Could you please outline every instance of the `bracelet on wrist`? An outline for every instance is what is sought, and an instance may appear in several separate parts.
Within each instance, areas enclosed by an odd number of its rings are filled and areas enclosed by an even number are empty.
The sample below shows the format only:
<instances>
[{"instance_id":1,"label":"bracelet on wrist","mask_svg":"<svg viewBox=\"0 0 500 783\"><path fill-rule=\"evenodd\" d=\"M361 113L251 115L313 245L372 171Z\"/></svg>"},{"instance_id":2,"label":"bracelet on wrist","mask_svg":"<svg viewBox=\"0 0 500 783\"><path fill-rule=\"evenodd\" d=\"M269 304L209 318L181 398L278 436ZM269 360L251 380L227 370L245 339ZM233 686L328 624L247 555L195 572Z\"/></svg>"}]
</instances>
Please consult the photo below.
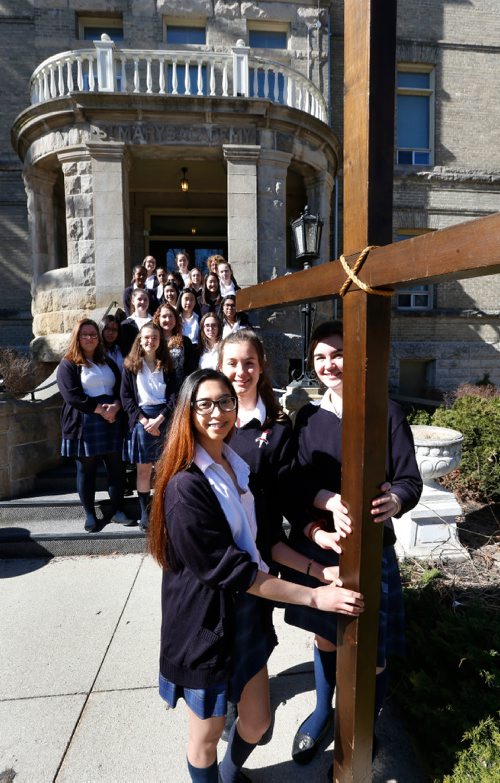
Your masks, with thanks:
<instances>
[{"instance_id":1,"label":"bracelet on wrist","mask_svg":"<svg viewBox=\"0 0 500 783\"><path fill-rule=\"evenodd\" d=\"M316 533L318 530L322 530L322 524L318 522L314 522L316 523L312 523L309 529L308 533L308 537L314 544L314 537Z\"/></svg>"}]
</instances>

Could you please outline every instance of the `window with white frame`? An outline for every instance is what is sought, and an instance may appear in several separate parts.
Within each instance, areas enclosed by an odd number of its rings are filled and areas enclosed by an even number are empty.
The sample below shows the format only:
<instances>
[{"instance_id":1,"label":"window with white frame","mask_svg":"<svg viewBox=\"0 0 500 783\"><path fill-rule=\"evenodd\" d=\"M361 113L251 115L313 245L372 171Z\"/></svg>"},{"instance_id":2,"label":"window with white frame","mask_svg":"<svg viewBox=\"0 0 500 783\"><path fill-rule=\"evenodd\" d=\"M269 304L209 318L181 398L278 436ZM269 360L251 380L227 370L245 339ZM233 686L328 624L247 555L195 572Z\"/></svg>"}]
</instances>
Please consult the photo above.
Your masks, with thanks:
<instances>
[{"instance_id":1,"label":"window with white frame","mask_svg":"<svg viewBox=\"0 0 500 783\"><path fill-rule=\"evenodd\" d=\"M108 34L112 41L122 42L124 37L123 28L123 22L122 18L114 17L100 17L78 16L78 37L82 40L92 41L101 39L101 34Z\"/></svg>"},{"instance_id":2,"label":"window with white frame","mask_svg":"<svg viewBox=\"0 0 500 783\"><path fill-rule=\"evenodd\" d=\"M397 289L396 300L396 305L399 310L430 310L433 306L433 287L430 285L421 285L409 286ZM402 241L428 232L428 230L418 229L413 229L404 230L402 229L397 232L395 237L396 241Z\"/></svg>"},{"instance_id":3,"label":"window with white frame","mask_svg":"<svg viewBox=\"0 0 500 783\"><path fill-rule=\"evenodd\" d=\"M417 166L433 164L434 104L434 69L429 66L400 64L397 71L396 122L396 164Z\"/></svg>"}]
</instances>

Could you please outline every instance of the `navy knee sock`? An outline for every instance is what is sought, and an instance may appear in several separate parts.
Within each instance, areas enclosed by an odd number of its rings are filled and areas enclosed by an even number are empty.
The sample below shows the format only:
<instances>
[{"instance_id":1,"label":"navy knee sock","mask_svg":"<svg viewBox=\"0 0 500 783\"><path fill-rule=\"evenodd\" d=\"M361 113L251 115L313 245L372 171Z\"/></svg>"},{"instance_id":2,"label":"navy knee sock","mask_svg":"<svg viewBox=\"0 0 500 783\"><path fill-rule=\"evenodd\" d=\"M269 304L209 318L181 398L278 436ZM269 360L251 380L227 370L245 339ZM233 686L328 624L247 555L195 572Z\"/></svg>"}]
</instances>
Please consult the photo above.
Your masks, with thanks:
<instances>
[{"instance_id":1,"label":"navy knee sock","mask_svg":"<svg viewBox=\"0 0 500 783\"><path fill-rule=\"evenodd\" d=\"M141 492L137 491L140 506L141 518L140 517L141 525L147 526L148 522L148 510L150 499L150 492Z\"/></svg>"},{"instance_id":2,"label":"navy knee sock","mask_svg":"<svg viewBox=\"0 0 500 783\"><path fill-rule=\"evenodd\" d=\"M77 475L76 479L77 487L77 491L82 505L84 509L87 520L95 519L95 500L96 482L97 460L94 458L80 458L76 460L76 467Z\"/></svg>"},{"instance_id":3,"label":"navy knee sock","mask_svg":"<svg viewBox=\"0 0 500 783\"><path fill-rule=\"evenodd\" d=\"M237 722L233 724L228 740L226 753L219 767L219 775L222 783L237 783L240 771L248 757L256 746L256 744L248 743L241 738L237 730Z\"/></svg>"},{"instance_id":4,"label":"navy knee sock","mask_svg":"<svg viewBox=\"0 0 500 783\"><path fill-rule=\"evenodd\" d=\"M187 763L189 774L193 783L218 783L218 775L217 760L215 760L211 766L206 768L193 767L187 759Z\"/></svg>"},{"instance_id":5,"label":"navy knee sock","mask_svg":"<svg viewBox=\"0 0 500 783\"><path fill-rule=\"evenodd\" d=\"M331 714L333 695L335 687L336 673L336 658L337 654L336 650L329 652L323 651L315 646L314 651L314 670L316 693L316 706L312 714L304 721L299 730L315 739L319 737L320 733Z\"/></svg>"}]
</instances>

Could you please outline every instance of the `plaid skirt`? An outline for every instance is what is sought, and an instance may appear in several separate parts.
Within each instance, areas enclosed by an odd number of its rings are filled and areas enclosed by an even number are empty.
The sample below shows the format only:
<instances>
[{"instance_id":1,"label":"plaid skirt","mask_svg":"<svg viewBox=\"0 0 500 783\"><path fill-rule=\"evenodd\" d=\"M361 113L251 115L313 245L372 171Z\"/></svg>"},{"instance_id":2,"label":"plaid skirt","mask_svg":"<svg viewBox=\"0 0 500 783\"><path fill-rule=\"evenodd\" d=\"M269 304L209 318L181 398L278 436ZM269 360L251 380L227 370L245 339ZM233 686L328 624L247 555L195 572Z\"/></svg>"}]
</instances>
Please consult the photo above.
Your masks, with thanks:
<instances>
[{"instance_id":1,"label":"plaid skirt","mask_svg":"<svg viewBox=\"0 0 500 783\"><path fill-rule=\"evenodd\" d=\"M383 666L390 655L405 655L404 610L402 588L397 559L393 545L383 548L381 571L380 600L377 648L377 666ZM337 644L337 614L302 606L288 605L285 610L284 620L289 624L311 632ZM334 565L338 564L338 554L322 550L303 536L305 544L301 549L307 549L306 555L324 564ZM281 569L282 578L315 587L321 584L310 577L285 569ZM329 556L329 562L325 563L325 558Z\"/></svg>"},{"instance_id":2,"label":"plaid skirt","mask_svg":"<svg viewBox=\"0 0 500 783\"><path fill-rule=\"evenodd\" d=\"M125 442L123 458L131 463L147 464L154 463L158 460L162 453L168 420L166 418L160 426L160 436L153 436L146 432L142 424L138 420L133 429L129 434ZM160 414L165 407L165 403L157 405L142 406L142 410L148 418L154 418Z\"/></svg>"},{"instance_id":3,"label":"plaid skirt","mask_svg":"<svg viewBox=\"0 0 500 783\"><path fill-rule=\"evenodd\" d=\"M227 682L200 689L184 688L159 675L159 694L172 709L176 707L178 699L182 697L193 712L202 719L225 716L227 709L227 701L238 704L245 686L266 664L273 649L278 643L271 620L272 610L272 603L247 593L237 596L235 608L235 618L236 624L233 641L233 669Z\"/></svg>"},{"instance_id":4,"label":"plaid skirt","mask_svg":"<svg viewBox=\"0 0 500 783\"><path fill-rule=\"evenodd\" d=\"M82 413L82 437L75 439L62 438L61 455L67 457L87 457L98 456L114 452L122 452L123 438L121 422L117 420L112 424L106 421L99 414L91 413ZM113 397L99 397L98 402L113 402Z\"/></svg>"}]
</instances>

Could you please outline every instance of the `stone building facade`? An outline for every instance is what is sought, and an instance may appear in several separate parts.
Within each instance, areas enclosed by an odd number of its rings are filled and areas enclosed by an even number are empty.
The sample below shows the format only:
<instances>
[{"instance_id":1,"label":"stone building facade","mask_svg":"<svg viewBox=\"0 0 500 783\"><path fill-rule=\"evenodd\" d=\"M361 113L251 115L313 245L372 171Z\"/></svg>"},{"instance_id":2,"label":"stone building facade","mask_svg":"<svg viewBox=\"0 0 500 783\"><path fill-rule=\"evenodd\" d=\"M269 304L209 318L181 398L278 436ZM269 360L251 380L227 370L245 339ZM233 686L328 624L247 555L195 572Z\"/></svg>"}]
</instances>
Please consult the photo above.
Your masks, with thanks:
<instances>
[{"instance_id":1,"label":"stone building facade","mask_svg":"<svg viewBox=\"0 0 500 783\"><path fill-rule=\"evenodd\" d=\"M289 223L307 204L325 220L321 252L323 263L342 250L342 32L344 3L308 1L230 2L226 0L5 0L0 11L0 40L4 54L4 79L0 85L0 264L9 294L0 309L0 344L28 345L42 361L57 362L74 321L88 310L100 315L114 299L119 302L133 265L150 252L167 262L174 248L187 247L192 255L217 248L227 253L242 286L294 269ZM394 239L403 239L500 210L500 149L497 142L500 21L496 0L451 3L440 0L398 0L398 81L394 186ZM495 276L397 292L394 302L391 384L394 391L418 397L487 375L500 385L500 280ZM273 318L275 331L298 331L298 322ZM187 169L189 192L180 192L181 169Z\"/></svg>"}]
</instances>

